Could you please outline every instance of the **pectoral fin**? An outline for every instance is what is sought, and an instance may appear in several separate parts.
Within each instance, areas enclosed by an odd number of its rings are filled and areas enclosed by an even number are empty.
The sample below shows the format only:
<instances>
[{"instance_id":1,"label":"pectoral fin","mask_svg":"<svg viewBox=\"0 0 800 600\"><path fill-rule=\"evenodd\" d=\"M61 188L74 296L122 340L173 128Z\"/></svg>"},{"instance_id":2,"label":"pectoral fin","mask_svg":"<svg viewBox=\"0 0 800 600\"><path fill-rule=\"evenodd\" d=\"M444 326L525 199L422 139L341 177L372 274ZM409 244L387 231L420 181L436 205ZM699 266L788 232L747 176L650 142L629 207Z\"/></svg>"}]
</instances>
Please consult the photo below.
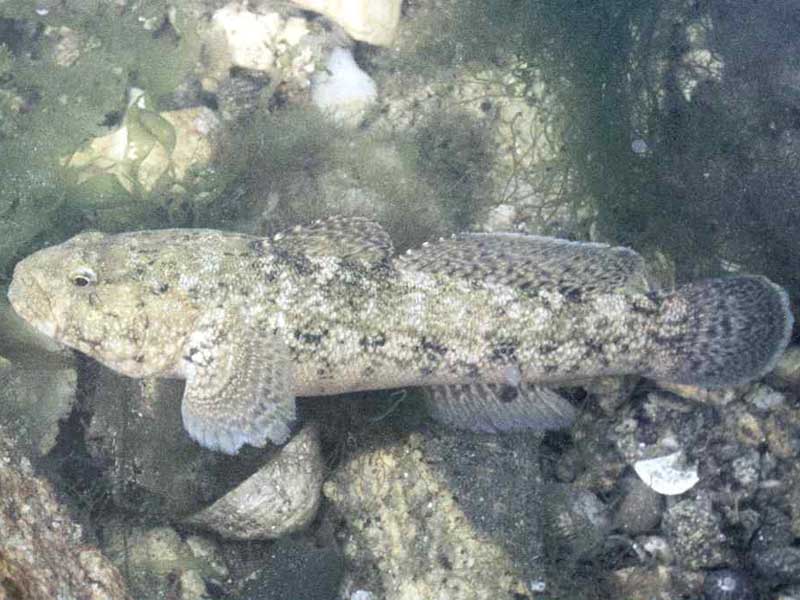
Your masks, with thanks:
<instances>
[{"instance_id":1,"label":"pectoral fin","mask_svg":"<svg viewBox=\"0 0 800 600\"><path fill-rule=\"evenodd\" d=\"M204 317L196 330L190 337L184 350L183 363L187 381L182 403L182 415L184 426L190 436L204 447L234 455L244 443L263 447L267 441L280 445L288 439L295 414L295 404L291 383L291 367L288 352L280 337L249 322L244 312L219 309Z\"/></svg>"},{"instance_id":2,"label":"pectoral fin","mask_svg":"<svg viewBox=\"0 0 800 600\"><path fill-rule=\"evenodd\" d=\"M439 421L457 428L483 432L498 432L522 430L548 430L568 427L575 419L575 410L569 402L551 389L522 383L516 386L473 383L461 385L435 386L430 388L428 401L431 415Z\"/></svg>"}]
</instances>

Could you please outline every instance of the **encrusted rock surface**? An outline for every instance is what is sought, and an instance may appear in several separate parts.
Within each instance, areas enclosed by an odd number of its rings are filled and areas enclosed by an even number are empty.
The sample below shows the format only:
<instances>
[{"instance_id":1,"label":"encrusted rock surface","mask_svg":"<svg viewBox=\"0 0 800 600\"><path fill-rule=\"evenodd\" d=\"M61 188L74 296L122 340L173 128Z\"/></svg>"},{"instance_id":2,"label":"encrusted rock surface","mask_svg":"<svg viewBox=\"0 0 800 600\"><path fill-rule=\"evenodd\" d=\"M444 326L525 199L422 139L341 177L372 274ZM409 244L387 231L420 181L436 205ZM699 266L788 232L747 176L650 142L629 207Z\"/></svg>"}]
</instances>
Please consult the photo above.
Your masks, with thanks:
<instances>
[{"instance_id":1,"label":"encrusted rock surface","mask_svg":"<svg viewBox=\"0 0 800 600\"><path fill-rule=\"evenodd\" d=\"M357 449L324 485L324 492L344 521L341 535L350 578L346 590L368 590L387 600L435 599L463 600L526 598L542 574L539 514L541 486L538 464L538 436L486 436L449 431L435 427L399 440L374 435L357 441Z\"/></svg>"},{"instance_id":2,"label":"encrusted rock surface","mask_svg":"<svg viewBox=\"0 0 800 600\"><path fill-rule=\"evenodd\" d=\"M0 538L0 597L24 600L54 599L73 600L121 600L129 598L119 573L99 551L85 544L81 529L58 503L50 485L35 475L29 461L18 453L12 439L4 429L0 429Z\"/></svg>"}]
</instances>

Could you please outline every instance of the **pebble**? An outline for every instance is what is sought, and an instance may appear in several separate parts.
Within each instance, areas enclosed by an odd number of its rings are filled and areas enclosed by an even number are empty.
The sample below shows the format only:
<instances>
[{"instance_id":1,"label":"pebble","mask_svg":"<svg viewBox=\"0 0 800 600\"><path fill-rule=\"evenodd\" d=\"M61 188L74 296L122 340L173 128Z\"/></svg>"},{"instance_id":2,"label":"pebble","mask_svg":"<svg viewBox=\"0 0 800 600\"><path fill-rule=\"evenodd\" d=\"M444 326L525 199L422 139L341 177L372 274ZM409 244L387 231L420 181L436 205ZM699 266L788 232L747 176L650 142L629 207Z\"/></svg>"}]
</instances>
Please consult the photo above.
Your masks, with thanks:
<instances>
[{"instance_id":1,"label":"pebble","mask_svg":"<svg viewBox=\"0 0 800 600\"><path fill-rule=\"evenodd\" d=\"M638 535L655 529L660 522L664 508L664 497L637 477L626 477L622 482L623 495L621 500L617 505L613 520L614 529L630 535Z\"/></svg>"}]
</instances>

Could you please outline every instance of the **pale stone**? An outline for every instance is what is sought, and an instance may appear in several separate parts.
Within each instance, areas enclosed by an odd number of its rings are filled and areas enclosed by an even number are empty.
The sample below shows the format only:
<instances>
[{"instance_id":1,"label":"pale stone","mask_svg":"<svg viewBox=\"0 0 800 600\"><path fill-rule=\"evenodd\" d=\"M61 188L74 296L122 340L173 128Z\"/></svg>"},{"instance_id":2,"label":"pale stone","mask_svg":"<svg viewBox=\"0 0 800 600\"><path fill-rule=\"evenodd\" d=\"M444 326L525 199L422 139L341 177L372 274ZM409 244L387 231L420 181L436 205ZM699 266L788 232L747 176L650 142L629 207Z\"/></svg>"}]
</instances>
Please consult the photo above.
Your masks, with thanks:
<instances>
[{"instance_id":1,"label":"pale stone","mask_svg":"<svg viewBox=\"0 0 800 600\"><path fill-rule=\"evenodd\" d=\"M395 37L400 16L401 0L291 0L298 6L324 15L342 27L353 39L381 46L387 46L391 44Z\"/></svg>"}]
</instances>

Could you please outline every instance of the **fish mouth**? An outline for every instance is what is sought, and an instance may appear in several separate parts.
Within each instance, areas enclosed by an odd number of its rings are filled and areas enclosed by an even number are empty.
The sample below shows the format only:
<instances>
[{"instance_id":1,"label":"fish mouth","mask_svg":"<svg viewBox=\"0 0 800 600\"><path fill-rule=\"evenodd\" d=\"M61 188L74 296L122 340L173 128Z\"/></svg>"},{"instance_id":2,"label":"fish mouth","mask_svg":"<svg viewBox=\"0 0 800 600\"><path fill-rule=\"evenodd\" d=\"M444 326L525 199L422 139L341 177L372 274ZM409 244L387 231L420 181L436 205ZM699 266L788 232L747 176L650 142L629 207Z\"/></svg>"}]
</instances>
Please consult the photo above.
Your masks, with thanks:
<instances>
[{"instance_id":1,"label":"fish mouth","mask_svg":"<svg viewBox=\"0 0 800 600\"><path fill-rule=\"evenodd\" d=\"M25 274L15 273L9 287L7 297L13 309L20 317L42 333L53 338L57 335L54 315L49 297L35 278Z\"/></svg>"}]
</instances>

